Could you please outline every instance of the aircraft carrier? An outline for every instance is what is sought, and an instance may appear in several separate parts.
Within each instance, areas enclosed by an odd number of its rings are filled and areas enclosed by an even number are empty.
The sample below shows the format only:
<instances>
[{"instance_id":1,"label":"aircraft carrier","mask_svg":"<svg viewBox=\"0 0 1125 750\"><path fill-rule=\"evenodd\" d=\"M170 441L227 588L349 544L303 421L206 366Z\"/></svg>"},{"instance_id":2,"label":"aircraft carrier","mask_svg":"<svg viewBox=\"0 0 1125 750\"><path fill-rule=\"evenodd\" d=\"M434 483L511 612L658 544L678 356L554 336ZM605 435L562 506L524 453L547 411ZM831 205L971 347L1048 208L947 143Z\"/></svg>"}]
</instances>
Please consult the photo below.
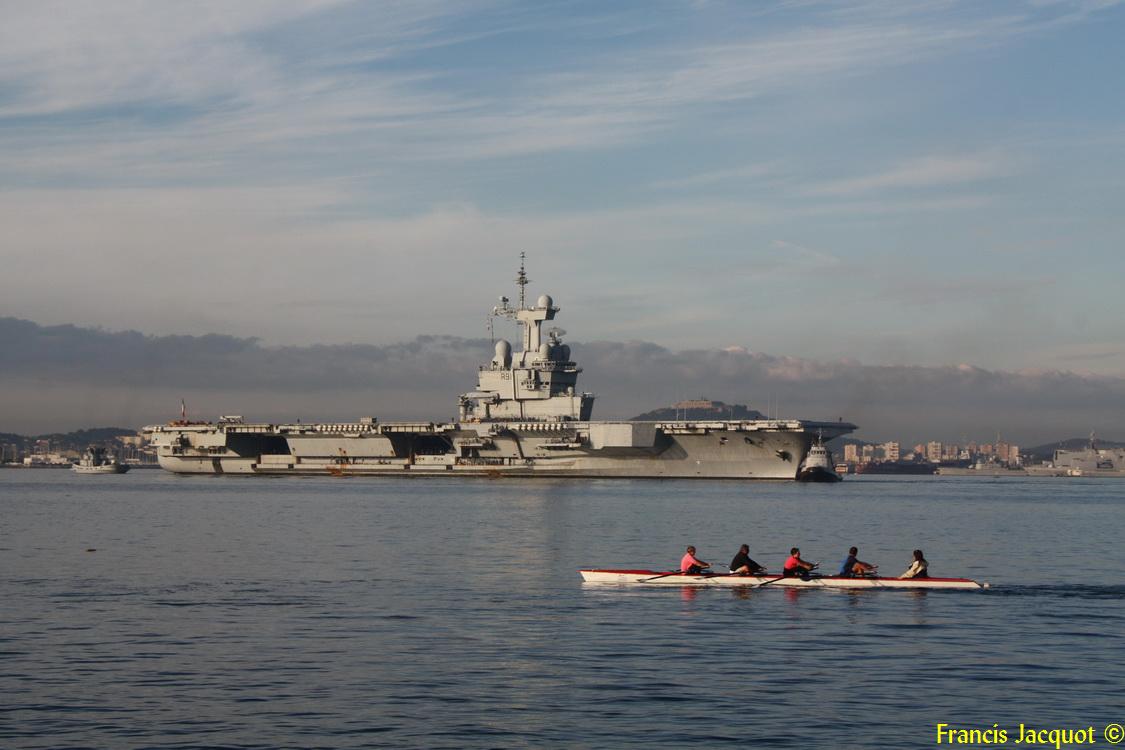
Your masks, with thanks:
<instances>
[{"instance_id":1,"label":"aircraft carrier","mask_svg":"<svg viewBox=\"0 0 1125 750\"><path fill-rule=\"evenodd\" d=\"M477 388L460 396L458 420L447 422L382 422L372 416L336 423L251 424L231 415L209 424L181 420L145 428L155 448L161 468L180 474L413 476L691 478L796 480L812 445L856 430L854 424L787 419L635 421L591 421L594 395L578 391L578 368L559 328L543 329L561 311L549 295L541 295L532 306L525 303L527 277L522 263L516 281L520 291L515 306L504 296L492 311L488 327L496 317L514 320L522 330L522 349L516 352L507 340L496 340L493 359L479 368Z\"/></svg>"}]
</instances>

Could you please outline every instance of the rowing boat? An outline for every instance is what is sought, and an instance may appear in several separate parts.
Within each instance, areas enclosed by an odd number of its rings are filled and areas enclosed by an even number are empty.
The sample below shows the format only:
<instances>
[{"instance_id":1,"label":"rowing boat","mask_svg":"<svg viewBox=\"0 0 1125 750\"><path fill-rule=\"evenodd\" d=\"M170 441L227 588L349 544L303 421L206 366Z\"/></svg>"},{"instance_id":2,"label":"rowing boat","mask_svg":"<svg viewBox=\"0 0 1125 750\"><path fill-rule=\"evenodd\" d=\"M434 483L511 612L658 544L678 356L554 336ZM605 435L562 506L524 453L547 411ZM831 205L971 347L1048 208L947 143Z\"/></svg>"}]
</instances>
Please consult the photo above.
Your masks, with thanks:
<instances>
[{"instance_id":1,"label":"rowing boat","mask_svg":"<svg viewBox=\"0 0 1125 750\"><path fill-rule=\"evenodd\" d=\"M753 575L716 573L688 574L672 571L593 569L581 569L580 573L585 583L606 584L629 584L673 586L732 586L757 587L764 586L802 588L869 589L931 589L956 590L989 588L989 584L963 578L917 578L909 579L870 577L811 576L807 579L774 575Z\"/></svg>"}]
</instances>

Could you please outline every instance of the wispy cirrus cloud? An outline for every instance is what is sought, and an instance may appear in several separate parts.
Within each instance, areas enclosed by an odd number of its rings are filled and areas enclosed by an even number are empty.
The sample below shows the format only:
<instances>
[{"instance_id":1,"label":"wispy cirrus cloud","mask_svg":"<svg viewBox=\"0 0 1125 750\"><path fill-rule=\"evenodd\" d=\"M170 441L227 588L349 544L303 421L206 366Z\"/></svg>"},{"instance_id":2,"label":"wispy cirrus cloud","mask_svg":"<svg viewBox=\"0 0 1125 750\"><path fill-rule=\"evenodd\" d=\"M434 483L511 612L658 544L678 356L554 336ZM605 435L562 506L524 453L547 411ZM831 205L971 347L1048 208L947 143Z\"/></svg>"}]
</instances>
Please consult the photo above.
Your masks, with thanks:
<instances>
[{"instance_id":1,"label":"wispy cirrus cloud","mask_svg":"<svg viewBox=\"0 0 1125 750\"><path fill-rule=\"evenodd\" d=\"M746 248L743 262L733 264L724 270L724 274L730 277L758 283L769 281L777 281L779 277L823 274L846 273L843 262L840 258L826 251L809 247L789 240L775 239L760 247L753 246Z\"/></svg>"},{"instance_id":2,"label":"wispy cirrus cloud","mask_svg":"<svg viewBox=\"0 0 1125 750\"><path fill-rule=\"evenodd\" d=\"M994 155L971 155L967 156L925 156L907 160L885 170L856 177L823 182L805 189L809 195L850 196L886 190L914 189L969 184L1009 176L1014 172L1014 165L1009 161Z\"/></svg>"},{"instance_id":3,"label":"wispy cirrus cloud","mask_svg":"<svg viewBox=\"0 0 1125 750\"><path fill-rule=\"evenodd\" d=\"M382 4L359 30L346 24L346 15L333 22L334 15L347 10L347 0L250 0L233 4L213 0L158 6L132 0L103 3L77 3L48 0L36 4L6 3L0 34L0 79L11 87L0 107L0 117L31 117L99 109L100 118L114 118L106 108L121 105L162 107L197 106L227 115L258 102L276 99L290 92L291 75L305 68L304 84L323 91L334 76L345 69L342 50L361 44L369 55L392 56L420 46L458 17L458 11L444 3L428 0L398 5ZM299 57L266 43L266 37L296 24L319 25L335 44L298 46ZM291 92L306 97L312 88ZM478 4L465 4L464 12Z\"/></svg>"},{"instance_id":4,"label":"wispy cirrus cloud","mask_svg":"<svg viewBox=\"0 0 1125 750\"><path fill-rule=\"evenodd\" d=\"M861 4L844 16L831 6L810 6L808 20L795 28L761 26L733 42L721 33L598 53L561 64L523 71L515 67L492 71L494 86L461 86L462 72L417 62L417 54L494 34L531 34L561 25L559 17L480 2L457 7L435 2L360 7L322 0L304 2L179 5L44 3L11 5L0 33L0 80L10 92L0 104L0 116L18 127L20 119L35 118L36 135L13 133L24 154L9 169L27 165L29 147L59 165L53 149L74 145L73 134L57 140L43 117L83 115L84 135L78 143L99 148L106 159L132 169L163 153L205 155L268 154L275 147L315 156L321 138L350 139L349 146L366 157L402 160L485 159L535 153L606 148L667 129L687 114L925 58L1003 42L1036 31L1033 14L1009 10L1004 14L960 18L954 13L937 14L928 6L892 14ZM624 23L617 13L584 18L583 34L603 25L608 31ZM490 10L489 27L463 28L466 16ZM298 24L314 30L292 52L285 49ZM169 159L166 168L192 170L190 160ZM817 22L820 14L844 20L832 26ZM129 139L116 125L130 122Z\"/></svg>"},{"instance_id":5,"label":"wispy cirrus cloud","mask_svg":"<svg viewBox=\"0 0 1125 750\"><path fill-rule=\"evenodd\" d=\"M224 3L208 2L163 6L159 11L141 2L88 4L49 1L35 4L7 3L4 9L4 24L0 26L0 77L12 91L0 105L0 117L43 116L128 103L175 105L227 97L241 98L251 93L276 86L268 57L255 50L247 37L259 29L314 13L327 6L329 2L248 2L230 6Z\"/></svg>"},{"instance_id":6,"label":"wispy cirrus cloud","mask_svg":"<svg viewBox=\"0 0 1125 750\"><path fill-rule=\"evenodd\" d=\"M777 165L765 164L750 164L741 166L722 169L688 175L676 178L656 180L649 185L654 189L661 190L672 190L689 189L725 183L737 183L747 181L763 181L777 173Z\"/></svg>"}]
</instances>

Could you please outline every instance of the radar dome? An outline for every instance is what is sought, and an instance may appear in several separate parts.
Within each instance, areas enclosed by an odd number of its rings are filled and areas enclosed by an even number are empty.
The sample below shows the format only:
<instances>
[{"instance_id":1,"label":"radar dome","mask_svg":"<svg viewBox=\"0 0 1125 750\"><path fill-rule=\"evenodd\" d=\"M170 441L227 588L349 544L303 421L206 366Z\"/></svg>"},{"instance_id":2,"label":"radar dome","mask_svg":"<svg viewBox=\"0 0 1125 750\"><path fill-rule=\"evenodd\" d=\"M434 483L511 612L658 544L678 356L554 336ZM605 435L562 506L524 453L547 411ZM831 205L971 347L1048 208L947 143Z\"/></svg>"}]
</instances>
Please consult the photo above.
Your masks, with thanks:
<instances>
[{"instance_id":1,"label":"radar dome","mask_svg":"<svg viewBox=\"0 0 1125 750\"><path fill-rule=\"evenodd\" d=\"M539 359L543 361L550 361L550 346L546 343L542 343L539 348Z\"/></svg>"},{"instance_id":2,"label":"radar dome","mask_svg":"<svg viewBox=\"0 0 1125 750\"><path fill-rule=\"evenodd\" d=\"M539 297L537 301L537 308L545 308L549 309L553 306L553 302L552 298L548 295L544 294Z\"/></svg>"},{"instance_id":3,"label":"radar dome","mask_svg":"<svg viewBox=\"0 0 1125 750\"><path fill-rule=\"evenodd\" d=\"M571 352L570 347L566 344L562 344L560 347L560 361L566 362L570 362Z\"/></svg>"},{"instance_id":4,"label":"radar dome","mask_svg":"<svg viewBox=\"0 0 1125 750\"><path fill-rule=\"evenodd\" d=\"M511 364L511 344L505 340L498 340L495 345L495 353L494 362L504 367L509 367Z\"/></svg>"}]
</instances>

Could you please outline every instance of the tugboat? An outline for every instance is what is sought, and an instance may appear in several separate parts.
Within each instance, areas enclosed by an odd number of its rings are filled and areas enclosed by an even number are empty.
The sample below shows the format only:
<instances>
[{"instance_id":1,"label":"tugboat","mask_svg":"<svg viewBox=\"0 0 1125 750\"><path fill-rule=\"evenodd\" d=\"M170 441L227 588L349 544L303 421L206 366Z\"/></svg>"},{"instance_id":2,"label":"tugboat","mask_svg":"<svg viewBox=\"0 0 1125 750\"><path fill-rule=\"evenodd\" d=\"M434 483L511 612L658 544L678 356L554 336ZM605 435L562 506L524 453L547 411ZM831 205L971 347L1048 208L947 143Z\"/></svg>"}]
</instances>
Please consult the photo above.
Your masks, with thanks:
<instances>
[{"instance_id":1,"label":"tugboat","mask_svg":"<svg viewBox=\"0 0 1125 750\"><path fill-rule=\"evenodd\" d=\"M831 455L822 442L822 435L818 435L816 443L811 446L797 476L797 481L816 482L836 482L843 480L834 470Z\"/></svg>"},{"instance_id":2,"label":"tugboat","mask_svg":"<svg viewBox=\"0 0 1125 750\"><path fill-rule=\"evenodd\" d=\"M127 472L129 467L118 462L116 457L108 456L104 447L98 446L90 446L84 454L79 463L72 466L73 471L82 474L122 474Z\"/></svg>"}]
</instances>

